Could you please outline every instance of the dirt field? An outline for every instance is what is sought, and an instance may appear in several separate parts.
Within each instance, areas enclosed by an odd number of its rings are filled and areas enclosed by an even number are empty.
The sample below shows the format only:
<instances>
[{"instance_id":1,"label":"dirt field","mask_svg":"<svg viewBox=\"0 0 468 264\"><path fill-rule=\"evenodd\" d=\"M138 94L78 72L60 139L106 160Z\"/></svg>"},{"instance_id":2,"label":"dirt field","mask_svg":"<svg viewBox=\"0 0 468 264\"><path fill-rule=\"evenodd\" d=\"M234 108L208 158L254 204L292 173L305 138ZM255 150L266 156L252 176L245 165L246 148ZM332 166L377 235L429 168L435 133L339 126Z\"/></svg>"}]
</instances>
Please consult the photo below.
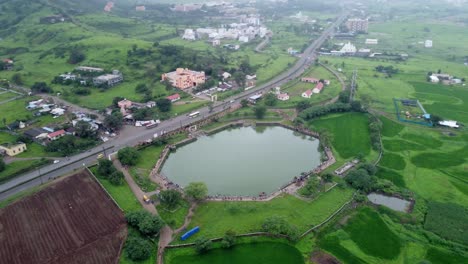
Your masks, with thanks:
<instances>
[{"instance_id":1,"label":"dirt field","mask_svg":"<svg viewBox=\"0 0 468 264\"><path fill-rule=\"evenodd\" d=\"M127 232L124 215L86 171L66 178L39 192L14 203L0 211L0 262L5 263L101 263L118 263L121 248Z\"/></svg>"},{"instance_id":2,"label":"dirt field","mask_svg":"<svg viewBox=\"0 0 468 264\"><path fill-rule=\"evenodd\" d=\"M313 251L312 257L311 259L313 263L320 264L340 264L340 262L334 257L324 252L320 251L315 251L314 253Z\"/></svg>"}]
</instances>

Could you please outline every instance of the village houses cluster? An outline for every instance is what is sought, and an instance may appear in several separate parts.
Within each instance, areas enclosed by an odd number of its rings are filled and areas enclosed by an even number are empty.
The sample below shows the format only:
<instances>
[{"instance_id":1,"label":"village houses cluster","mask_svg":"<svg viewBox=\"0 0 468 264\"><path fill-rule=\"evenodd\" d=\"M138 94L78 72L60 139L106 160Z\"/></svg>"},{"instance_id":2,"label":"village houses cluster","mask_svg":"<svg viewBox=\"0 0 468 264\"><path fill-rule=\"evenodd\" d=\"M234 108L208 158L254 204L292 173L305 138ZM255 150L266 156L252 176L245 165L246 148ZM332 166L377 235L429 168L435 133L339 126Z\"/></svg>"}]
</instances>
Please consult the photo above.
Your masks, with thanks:
<instances>
[{"instance_id":1,"label":"village houses cluster","mask_svg":"<svg viewBox=\"0 0 468 264\"><path fill-rule=\"evenodd\" d=\"M103 87L101 86L111 87L116 85L120 83L124 80L123 75L120 71L116 70L112 70L112 72L108 73L105 72L104 69L100 68L84 66L79 66L72 72L62 74L56 77L63 83L77 82L82 85L87 85L92 83L95 87Z\"/></svg>"}]
</instances>

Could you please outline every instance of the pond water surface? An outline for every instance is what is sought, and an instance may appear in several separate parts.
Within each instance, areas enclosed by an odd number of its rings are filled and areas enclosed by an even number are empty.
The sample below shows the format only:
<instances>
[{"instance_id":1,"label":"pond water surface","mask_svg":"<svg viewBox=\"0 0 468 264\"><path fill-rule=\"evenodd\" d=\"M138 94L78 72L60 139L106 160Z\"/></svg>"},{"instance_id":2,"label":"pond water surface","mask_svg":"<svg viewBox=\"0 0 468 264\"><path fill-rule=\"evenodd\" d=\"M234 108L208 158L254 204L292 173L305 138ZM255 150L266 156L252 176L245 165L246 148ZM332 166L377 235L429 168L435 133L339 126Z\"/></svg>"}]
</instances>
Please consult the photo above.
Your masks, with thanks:
<instances>
[{"instance_id":1,"label":"pond water surface","mask_svg":"<svg viewBox=\"0 0 468 264\"><path fill-rule=\"evenodd\" d=\"M179 148L169 156L162 169L162 174L182 187L186 186L191 182L203 182L207 184L210 195L224 195L257 196L260 192L271 193L290 181L296 176L300 176L302 172L307 172L317 167L320 163L319 141L312 137L303 135L281 127L259 126L255 128L247 127L229 129L210 136L202 137L195 142Z\"/></svg>"},{"instance_id":2,"label":"pond water surface","mask_svg":"<svg viewBox=\"0 0 468 264\"><path fill-rule=\"evenodd\" d=\"M407 212L411 203L410 201L404 200L399 198L387 196L375 193L372 193L367 196L369 200L370 201L375 204L382 205L386 206L394 210L402 212Z\"/></svg>"}]
</instances>

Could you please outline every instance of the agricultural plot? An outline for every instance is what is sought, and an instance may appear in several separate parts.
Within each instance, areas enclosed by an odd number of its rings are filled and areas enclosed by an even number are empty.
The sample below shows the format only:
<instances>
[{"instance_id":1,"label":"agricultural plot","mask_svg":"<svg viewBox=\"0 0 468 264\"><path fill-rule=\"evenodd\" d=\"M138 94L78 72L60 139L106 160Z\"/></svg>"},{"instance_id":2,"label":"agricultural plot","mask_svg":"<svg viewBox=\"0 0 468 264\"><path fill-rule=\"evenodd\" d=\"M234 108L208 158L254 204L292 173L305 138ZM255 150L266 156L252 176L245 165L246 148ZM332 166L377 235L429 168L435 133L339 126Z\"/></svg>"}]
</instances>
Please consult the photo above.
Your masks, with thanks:
<instances>
[{"instance_id":1,"label":"agricultural plot","mask_svg":"<svg viewBox=\"0 0 468 264\"><path fill-rule=\"evenodd\" d=\"M358 113L345 113L347 114L333 115L321 118L317 120L310 121L309 123L312 129L316 131L320 131L325 130L331 134L332 147L339 155L342 159L348 159L359 155L366 156L371 154L370 137L368 125L368 118L366 115Z\"/></svg>"},{"instance_id":2,"label":"agricultural plot","mask_svg":"<svg viewBox=\"0 0 468 264\"><path fill-rule=\"evenodd\" d=\"M343 228L343 229L327 235L319 241L319 246L325 250L333 254L346 263L380 263L386 260L396 259L402 251L403 245L399 238L387 225L376 212L369 208L361 208L358 213L352 216Z\"/></svg>"},{"instance_id":3,"label":"agricultural plot","mask_svg":"<svg viewBox=\"0 0 468 264\"><path fill-rule=\"evenodd\" d=\"M397 118L399 121L430 126L434 126L430 120L430 114L427 113L419 101L414 99L395 99L394 97L393 101L395 106L395 111Z\"/></svg>"},{"instance_id":4,"label":"agricultural plot","mask_svg":"<svg viewBox=\"0 0 468 264\"><path fill-rule=\"evenodd\" d=\"M120 210L87 172L80 172L73 176L68 177L32 195L1 209L0 218L2 225L0 240L0 256L3 261L10 263L79 263L85 258L89 263L114 263L118 260L121 247L126 234L126 225L124 216Z\"/></svg>"},{"instance_id":5,"label":"agricultural plot","mask_svg":"<svg viewBox=\"0 0 468 264\"><path fill-rule=\"evenodd\" d=\"M424 228L433 232L447 239L448 239L460 242L464 244L468 244L468 237L464 231L464 230L468 230L468 221L465 220L468 219L468 209L453 203L447 203L429 202L428 207L428 212L425 219Z\"/></svg>"}]
</instances>

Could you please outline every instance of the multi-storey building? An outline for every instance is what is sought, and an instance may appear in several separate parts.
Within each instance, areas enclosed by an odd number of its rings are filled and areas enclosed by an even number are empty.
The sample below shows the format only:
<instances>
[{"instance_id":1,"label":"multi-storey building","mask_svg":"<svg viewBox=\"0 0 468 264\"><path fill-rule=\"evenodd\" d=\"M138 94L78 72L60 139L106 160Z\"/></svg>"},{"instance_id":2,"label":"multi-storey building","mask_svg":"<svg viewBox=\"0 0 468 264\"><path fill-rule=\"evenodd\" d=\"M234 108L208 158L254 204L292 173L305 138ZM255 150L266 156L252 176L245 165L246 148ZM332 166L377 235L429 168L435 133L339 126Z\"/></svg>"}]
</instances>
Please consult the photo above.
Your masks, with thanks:
<instances>
[{"instance_id":1,"label":"multi-storey building","mask_svg":"<svg viewBox=\"0 0 468 264\"><path fill-rule=\"evenodd\" d=\"M349 19L346 23L346 27L347 27L349 31L356 32L363 32L367 33L368 31L368 20L366 19Z\"/></svg>"},{"instance_id":2,"label":"multi-storey building","mask_svg":"<svg viewBox=\"0 0 468 264\"><path fill-rule=\"evenodd\" d=\"M175 87L183 90L188 88L195 87L201 84L205 83L205 74L202 70L201 72L190 70L186 68L177 68L176 71L167 73L162 75L162 79L163 81L167 80Z\"/></svg>"}]
</instances>

